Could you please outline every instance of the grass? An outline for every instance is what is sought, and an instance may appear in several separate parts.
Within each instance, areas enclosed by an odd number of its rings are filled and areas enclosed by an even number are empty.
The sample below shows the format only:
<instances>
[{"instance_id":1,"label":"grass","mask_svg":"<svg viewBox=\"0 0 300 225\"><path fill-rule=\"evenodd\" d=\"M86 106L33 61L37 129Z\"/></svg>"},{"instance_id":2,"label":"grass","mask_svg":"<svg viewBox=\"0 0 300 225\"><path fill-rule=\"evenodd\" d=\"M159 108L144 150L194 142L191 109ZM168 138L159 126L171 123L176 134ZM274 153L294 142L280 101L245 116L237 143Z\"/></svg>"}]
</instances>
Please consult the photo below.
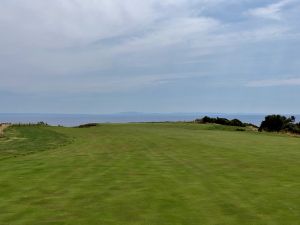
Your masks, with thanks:
<instances>
[{"instance_id":1,"label":"grass","mask_svg":"<svg viewBox=\"0 0 300 225\"><path fill-rule=\"evenodd\" d=\"M49 149L58 147L64 145L68 143L73 139L63 134L54 131L50 129L45 126L14 126L6 129L4 137L0 139L0 160L4 158L11 157L17 157L17 156L30 154L36 152L43 151Z\"/></svg>"},{"instance_id":2,"label":"grass","mask_svg":"<svg viewBox=\"0 0 300 225\"><path fill-rule=\"evenodd\" d=\"M202 125L178 123L148 124L105 124L89 128L35 127L13 127L6 131L6 138L0 140L0 210L0 225L27 225L59 224L70 225L76 224L131 225L190 225L194 224L221 225L247 224L252 225L276 224L281 225L298 225L300 220L300 138L274 134L260 133L248 131L241 132L232 127L226 127L215 125Z\"/></svg>"}]
</instances>

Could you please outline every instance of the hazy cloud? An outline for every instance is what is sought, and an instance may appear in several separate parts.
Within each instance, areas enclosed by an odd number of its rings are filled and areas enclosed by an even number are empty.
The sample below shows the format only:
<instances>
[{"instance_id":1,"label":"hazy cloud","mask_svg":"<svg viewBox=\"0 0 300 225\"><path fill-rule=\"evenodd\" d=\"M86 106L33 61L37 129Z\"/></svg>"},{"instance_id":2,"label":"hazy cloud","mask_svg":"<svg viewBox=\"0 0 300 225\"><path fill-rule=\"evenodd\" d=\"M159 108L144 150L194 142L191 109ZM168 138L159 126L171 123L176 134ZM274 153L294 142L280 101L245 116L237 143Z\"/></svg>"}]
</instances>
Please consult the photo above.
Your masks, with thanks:
<instances>
[{"instance_id":1,"label":"hazy cloud","mask_svg":"<svg viewBox=\"0 0 300 225\"><path fill-rule=\"evenodd\" d=\"M161 95L172 92L176 93L184 81L190 85L200 82L193 90L198 95L200 87L214 86L206 83L214 81L225 86L228 80L234 80L235 87L244 87L244 80L256 80L248 86L259 86L260 79L267 83L272 80L271 76L258 77L262 74L273 74L277 72L281 74L294 74L300 69L299 58L299 3L295 0L283 0L275 2L256 0L251 1L243 0L122 0L53 0L49 1L31 0L2 0L0 4L0 90L18 93L29 92L37 94L45 92L91 93L126 93L139 90L142 97L144 88L161 87ZM174 83L172 91L165 88L170 82ZM199 81L203 74L210 78L205 81Z\"/></svg>"},{"instance_id":2,"label":"hazy cloud","mask_svg":"<svg viewBox=\"0 0 300 225\"><path fill-rule=\"evenodd\" d=\"M282 86L299 86L300 84L300 78L290 78L286 79L274 79L260 80L252 81L248 83L247 84L248 87L265 87Z\"/></svg>"},{"instance_id":3,"label":"hazy cloud","mask_svg":"<svg viewBox=\"0 0 300 225\"><path fill-rule=\"evenodd\" d=\"M248 14L252 16L264 18L269 19L279 20L282 19L282 12L283 8L295 2L295 0L283 0L276 3L271 4L263 7L259 7L248 11Z\"/></svg>"}]
</instances>

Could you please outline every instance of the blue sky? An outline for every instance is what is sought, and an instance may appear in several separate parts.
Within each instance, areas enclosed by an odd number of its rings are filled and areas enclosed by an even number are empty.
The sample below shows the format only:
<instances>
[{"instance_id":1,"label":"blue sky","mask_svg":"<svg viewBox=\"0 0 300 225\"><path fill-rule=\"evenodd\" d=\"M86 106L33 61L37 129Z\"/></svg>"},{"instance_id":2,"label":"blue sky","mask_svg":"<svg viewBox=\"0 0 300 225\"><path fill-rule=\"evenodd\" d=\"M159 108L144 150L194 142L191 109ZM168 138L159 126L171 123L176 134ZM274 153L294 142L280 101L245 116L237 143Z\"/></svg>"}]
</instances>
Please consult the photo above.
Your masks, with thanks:
<instances>
[{"instance_id":1,"label":"blue sky","mask_svg":"<svg viewBox=\"0 0 300 225\"><path fill-rule=\"evenodd\" d=\"M31 0L0 0L0 112L77 113L108 113L134 111L141 112L212 112L235 113L300 113L300 0L294 0L164 0L53 0L49 1Z\"/></svg>"}]
</instances>

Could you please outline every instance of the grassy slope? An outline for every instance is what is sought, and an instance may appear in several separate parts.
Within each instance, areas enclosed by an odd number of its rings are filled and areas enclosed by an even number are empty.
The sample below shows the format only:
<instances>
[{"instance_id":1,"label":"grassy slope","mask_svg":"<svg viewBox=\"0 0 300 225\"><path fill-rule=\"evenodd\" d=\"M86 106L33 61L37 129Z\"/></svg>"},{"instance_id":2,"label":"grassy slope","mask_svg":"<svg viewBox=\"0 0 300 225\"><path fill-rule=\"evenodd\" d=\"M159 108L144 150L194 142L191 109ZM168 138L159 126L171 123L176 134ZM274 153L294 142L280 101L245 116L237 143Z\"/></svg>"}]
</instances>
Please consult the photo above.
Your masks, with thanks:
<instances>
[{"instance_id":1,"label":"grassy slope","mask_svg":"<svg viewBox=\"0 0 300 225\"><path fill-rule=\"evenodd\" d=\"M0 139L0 160L5 159L3 158L18 157L16 156L31 154L35 152L42 151L49 149L54 148L68 144L73 139L65 135L51 130L47 127L41 126L13 126L5 130L5 136Z\"/></svg>"},{"instance_id":2,"label":"grassy slope","mask_svg":"<svg viewBox=\"0 0 300 225\"><path fill-rule=\"evenodd\" d=\"M129 224L144 225L157 224L161 225L192 224L231 224L282 224L286 225L299 224L300 218L300 165L300 138L249 132L227 131L232 129L219 126L185 124L128 124L124 125L101 125L97 127L84 129L66 128L36 128L33 132L35 153L0 160L0 224L26 224L30 225L39 224L106 224L124 225ZM74 138L68 145L53 148L64 144L55 142L58 139L57 132ZM44 132L49 132L47 141L35 141ZM44 143L52 143L48 150L42 151ZM224 130L215 130L220 127ZM19 127L16 132L21 132ZM1 142L0 149L4 146Z\"/></svg>"}]
</instances>

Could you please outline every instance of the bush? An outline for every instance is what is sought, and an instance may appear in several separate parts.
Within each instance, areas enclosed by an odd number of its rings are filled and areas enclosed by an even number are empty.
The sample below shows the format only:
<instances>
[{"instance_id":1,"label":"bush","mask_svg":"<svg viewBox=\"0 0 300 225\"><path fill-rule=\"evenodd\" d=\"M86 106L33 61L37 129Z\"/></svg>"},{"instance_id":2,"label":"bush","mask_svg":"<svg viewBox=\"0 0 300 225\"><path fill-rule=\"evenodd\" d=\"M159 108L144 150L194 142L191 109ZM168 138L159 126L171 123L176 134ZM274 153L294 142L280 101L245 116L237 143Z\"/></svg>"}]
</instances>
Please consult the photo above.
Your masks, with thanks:
<instances>
[{"instance_id":1,"label":"bush","mask_svg":"<svg viewBox=\"0 0 300 225\"><path fill-rule=\"evenodd\" d=\"M36 124L39 126L50 126L45 122L41 121Z\"/></svg>"},{"instance_id":2,"label":"bush","mask_svg":"<svg viewBox=\"0 0 300 225\"><path fill-rule=\"evenodd\" d=\"M215 122L215 123L223 125L230 125L230 121L229 120L225 118L220 118L218 116Z\"/></svg>"},{"instance_id":3,"label":"bush","mask_svg":"<svg viewBox=\"0 0 300 225\"><path fill-rule=\"evenodd\" d=\"M93 127L99 125L96 123L89 123L87 124L80 125L76 128L86 128Z\"/></svg>"},{"instance_id":4,"label":"bush","mask_svg":"<svg viewBox=\"0 0 300 225\"><path fill-rule=\"evenodd\" d=\"M247 126L239 120L238 119L235 119L231 120L231 126L235 126L244 127Z\"/></svg>"},{"instance_id":5,"label":"bush","mask_svg":"<svg viewBox=\"0 0 300 225\"><path fill-rule=\"evenodd\" d=\"M295 133L299 133L300 135L300 123L295 123L295 118L296 117L292 116L288 118L284 116L278 115L269 115L267 116L266 116L264 122L263 120L259 128L259 132L260 131L279 132L282 131Z\"/></svg>"},{"instance_id":6,"label":"bush","mask_svg":"<svg viewBox=\"0 0 300 225\"><path fill-rule=\"evenodd\" d=\"M217 124L231 126L244 127L247 125L241 122L241 121L237 119L229 120L225 118L218 118L220 117L215 118L211 118L207 116L206 116L201 119L196 119L195 122L198 123L213 123Z\"/></svg>"}]
</instances>

